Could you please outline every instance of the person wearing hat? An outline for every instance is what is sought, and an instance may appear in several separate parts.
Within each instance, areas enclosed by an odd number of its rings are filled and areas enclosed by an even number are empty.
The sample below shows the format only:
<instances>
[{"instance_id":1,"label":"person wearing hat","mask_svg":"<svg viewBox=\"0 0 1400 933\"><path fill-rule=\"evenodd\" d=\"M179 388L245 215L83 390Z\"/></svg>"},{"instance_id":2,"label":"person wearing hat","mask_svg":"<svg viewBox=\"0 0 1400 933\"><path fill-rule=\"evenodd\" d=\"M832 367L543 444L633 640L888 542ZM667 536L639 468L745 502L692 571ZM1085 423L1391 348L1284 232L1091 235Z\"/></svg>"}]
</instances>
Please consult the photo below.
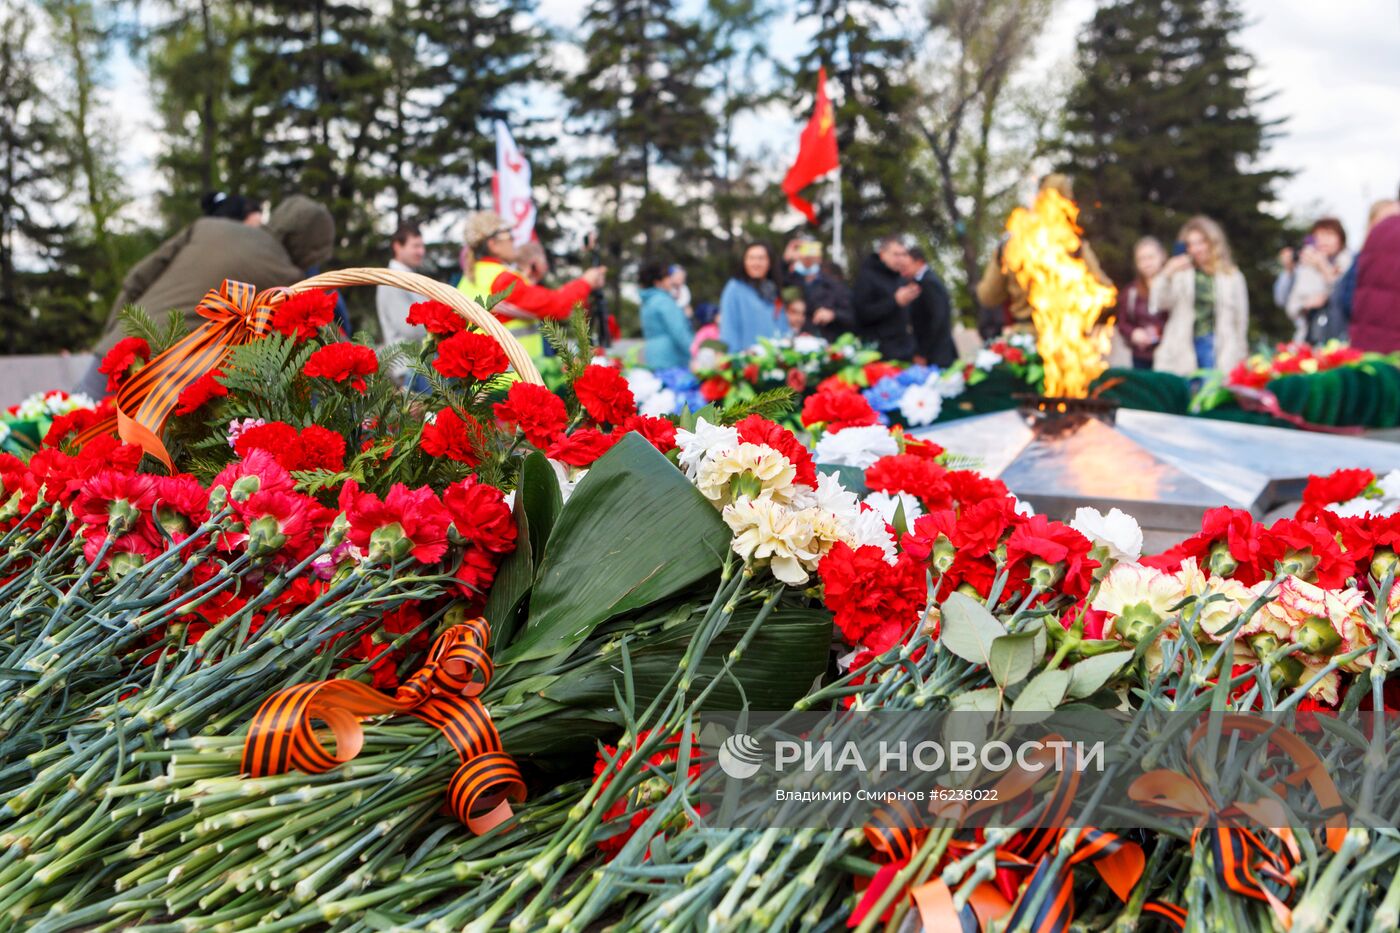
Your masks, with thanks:
<instances>
[{"instance_id":1,"label":"person wearing hat","mask_svg":"<svg viewBox=\"0 0 1400 933\"><path fill-rule=\"evenodd\" d=\"M976 297L983 308L1003 308L1005 329L1009 332L1034 332L1034 325L1026 291L1014 275L1003 267L1006 240L1004 236L976 289ZM1082 259L1091 275L1104 285L1111 285L1087 239L1081 237L1077 258ZM1052 173L1042 178L1038 191L1053 190L1069 200L1073 200L1072 181L1066 174Z\"/></svg>"},{"instance_id":2,"label":"person wearing hat","mask_svg":"<svg viewBox=\"0 0 1400 933\"><path fill-rule=\"evenodd\" d=\"M579 277L555 290L532 283L513 267L518 252L510 226L496 212L478 211L467 216L464 239L467 252L464 264L465 273L458 284L459 290L483 305L491 295L508 291L505 298L491 310L512 332L533 358L543 357L544 343L537 324L540 319L559 319L568 317L576 306L587 303L590 293L605 283L606 267L598 266L587 270Z\"/></svg>"}]
</instances>

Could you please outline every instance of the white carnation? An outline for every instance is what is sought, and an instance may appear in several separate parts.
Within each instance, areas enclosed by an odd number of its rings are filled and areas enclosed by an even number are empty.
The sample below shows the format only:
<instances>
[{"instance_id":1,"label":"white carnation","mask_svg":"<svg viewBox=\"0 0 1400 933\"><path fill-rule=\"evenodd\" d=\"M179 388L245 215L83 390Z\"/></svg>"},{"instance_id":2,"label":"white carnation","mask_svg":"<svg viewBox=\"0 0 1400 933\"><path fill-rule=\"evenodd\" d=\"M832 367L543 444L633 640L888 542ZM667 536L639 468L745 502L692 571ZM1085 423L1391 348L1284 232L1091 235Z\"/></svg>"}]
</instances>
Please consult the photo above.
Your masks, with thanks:
<instances>
[{"instance_id":1,"label":"white carnation","mask_svg":"<svg viewBox=\"0 0 1400 933\"><path fill-rule=\"evenodd\" d=\"M1136 561L1141 557L1143 545L1143 534L1137 520L1117 508L1111 508L1106 515L1091 507L1080 507L1069 525L1090 540L1094 545L1103 546L1111 558L1118 561Z\"/></svg>"},{"instance_id":2,"label":"white carnation","mask_svg":"<svg viewBox=\"0 0 1400 933\"><path fill-rule=\"evenodd\" d=\"M815 448L815 459L822 464L850 466L865 470L882 457L896 455L899 451L898 443L885 427L880 425L849 427L839 431L824 433Z\"/></svg>"},{"instance_id":3,"label":"white carnation","mask_svg":"<svg viewBox=\"0 0 1400 933\"><path fill-rule=\"evenodd\" d=\"M797 468L783 455L769 446L749 443L741 443L732 448L718 450L700 463L695 479L696 488L712 502L722 504L730 498L732 482L738 477L747 476L759 482L760 496L777 498L787 501L797 491L793 488Z\"/></svg>"},{"instance_id":4,"label":"white carnation","mask_svg":"<svg viewBox=\"0 0 1400 933\"><path fill-rule=\"evenodd\" d=\"M767 561L774 576L779 580L790 585L805 584L820 557L819 544L814 533L817 524L814 510L795 510L768 497L742 497L724 507L722 516L735 535L732 545L734 552L746 560Z\"/></svg>"},{"instance_id":5,"label":"white carnation","mask_svg":"<svg viewBox=\"0 0 1400 933\"><path fill-rule=\"evenodd\" d=\"M912 527L914 520L923 515L922 505L916 497L906 492L899 492L892 494L882 491L876 491L866 496L865 502L881 517L882 521L893 524L899 507L903 505L905 522Z\"/></svg>"},{"instance_id":6,"label":"white carnation","mask_svg":"<svg viewBox=\"0 0 1400 933\"><path fill-rule=\"evenodd\" d=\"M943 397L936 389L920 385L908 387L900 400L899 406L901 413L910 426L922 426L931 423L940 415Z\"/></svg>"},{"instance_id":7,"label":"white carnation","mask_svg":"<svg viewBox=\"0 0 1400 933\"><path fill-rule=\"evenodd\" d=\"M819 352L823 350L828 346L827 341L817 336L805 334L802 334L795 337L792 342L792 348L797 352L805 354Z\"/></svg>"},{"instance_id":8,"label":"white carnation","mask_svg":"<svg viewBox=\"0 0 1400 933\"><path fill-rule=\"evenodd\" d=\"M679 451L678 461L686 475L693 478L696 474L702 460L713 450L727 449L738 446L738 430L730 426L709 424L702 416L697 422L694 432L682 429L677 431L676 440Z\"/></svg>"}]
</instances>

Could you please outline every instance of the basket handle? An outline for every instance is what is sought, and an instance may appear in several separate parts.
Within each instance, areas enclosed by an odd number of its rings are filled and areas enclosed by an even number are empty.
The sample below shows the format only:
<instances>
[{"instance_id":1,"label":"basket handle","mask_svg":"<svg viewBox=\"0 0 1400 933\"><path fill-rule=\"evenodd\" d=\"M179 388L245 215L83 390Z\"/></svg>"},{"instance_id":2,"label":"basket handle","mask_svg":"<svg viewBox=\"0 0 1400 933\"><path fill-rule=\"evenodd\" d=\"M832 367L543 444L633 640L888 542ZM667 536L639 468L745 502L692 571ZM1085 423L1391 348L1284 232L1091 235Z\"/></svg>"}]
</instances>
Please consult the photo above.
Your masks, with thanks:
<instances>
[{"instance_id":1,"label":"basket handle","mask_svg":"<svg viewBox=\"0 0 1400 933\"><path fill-rule=\"evenodd\" d=\"M544 381L528 352L507 328L479 304L454 287L419 274L374 267L356 267L320 273L287 288L289 294L320 288L335 288L362 285L384 285L406 290L443 303L470 323L498 341L521 381L544 386Z\"/></svg>"}]
</instances>

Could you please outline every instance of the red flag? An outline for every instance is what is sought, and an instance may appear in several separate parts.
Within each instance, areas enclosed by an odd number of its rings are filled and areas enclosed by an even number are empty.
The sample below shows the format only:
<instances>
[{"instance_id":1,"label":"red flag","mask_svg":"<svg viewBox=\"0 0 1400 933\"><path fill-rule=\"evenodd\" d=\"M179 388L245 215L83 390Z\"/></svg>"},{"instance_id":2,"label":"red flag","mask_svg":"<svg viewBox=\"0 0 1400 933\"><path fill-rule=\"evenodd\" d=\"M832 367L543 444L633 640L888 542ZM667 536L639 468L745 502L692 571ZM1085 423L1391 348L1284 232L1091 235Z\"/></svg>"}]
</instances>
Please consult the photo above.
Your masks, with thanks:
<instances>
[{"instance_id":1,"label":"red flag","mask_svg":"<svg viewBox=\"0 0 1400 933\"><path fill-rule=\"evenodd\" d=\"M813 113L801 135L798 155L785 176L782 187L792 205L812 223L817 219L811 203L798 196L798 192L825 174L839 168L839 157L834 124L834 112L826 93L826 74L823 66L819 71L818 85Z\"/></svg>"}]
</instances>

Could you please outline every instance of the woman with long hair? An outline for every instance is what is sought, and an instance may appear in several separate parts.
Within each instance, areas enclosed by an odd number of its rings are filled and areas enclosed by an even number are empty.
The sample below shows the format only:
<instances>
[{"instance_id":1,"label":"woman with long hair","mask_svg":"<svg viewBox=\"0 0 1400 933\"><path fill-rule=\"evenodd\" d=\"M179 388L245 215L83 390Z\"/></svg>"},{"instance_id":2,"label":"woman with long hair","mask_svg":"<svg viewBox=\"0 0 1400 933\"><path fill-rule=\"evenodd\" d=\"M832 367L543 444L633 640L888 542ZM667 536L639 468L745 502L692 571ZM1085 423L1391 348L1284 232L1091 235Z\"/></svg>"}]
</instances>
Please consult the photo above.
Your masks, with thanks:
<instances>
[{"instance_id":1,"label":"woman with long hair","mask_svg":"<svg viewBox=\"0 0 1400 933\"><path fill-rule=\"evenodd\" d=\"M1168 314L1154 358L1154 369L1188 376L1199 369L1231 370L1247 356L1248 296L1244 277L1234 262L1227 239L1217 222L1200 214L1184 223L1178 238L1185 251L1171 258L1152 282L1151 306Z\"/></svg>"},{"instance_id":2,"label":"woman with long hair","mask_svg":"<svg viewBox=\"0 0 1400 933\"><path fill-rule=\"evenodd\" d=\"M749 243L741 255L739 266L722 291L720 302L720 340L725 343L730 353L739 353L755 345L760 338L783 338L791 334L781 306L778 282L779 271L773 250L764 243Z\"/></svg>"}]
</instances>

